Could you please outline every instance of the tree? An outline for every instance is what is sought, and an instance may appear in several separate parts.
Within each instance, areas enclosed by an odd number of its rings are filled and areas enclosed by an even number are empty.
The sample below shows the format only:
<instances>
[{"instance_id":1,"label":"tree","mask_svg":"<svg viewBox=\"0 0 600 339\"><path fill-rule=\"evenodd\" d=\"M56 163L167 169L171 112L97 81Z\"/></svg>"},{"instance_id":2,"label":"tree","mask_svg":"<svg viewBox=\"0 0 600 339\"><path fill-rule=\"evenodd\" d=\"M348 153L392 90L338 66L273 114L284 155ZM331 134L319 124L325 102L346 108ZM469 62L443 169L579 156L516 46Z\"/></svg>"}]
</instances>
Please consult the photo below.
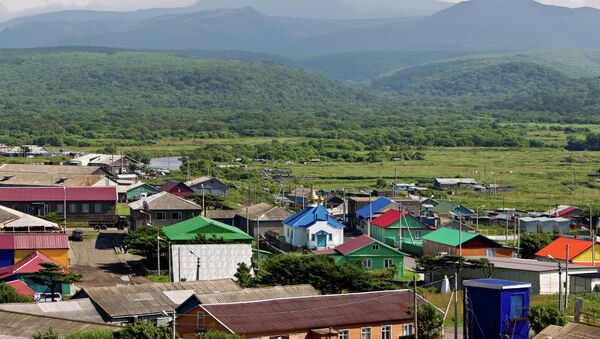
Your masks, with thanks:
<instances>
[{"instance_id":1,"label":"tree","mask_svg":"<svg viewBox=\"0 0 600 339\"><path fill-rule=\"evenodd\" d=\"M232 334L228 333L213 331L209 331L207 332L198 334L197 338L200 339L242 339L243 337L236 334Z\"/></svg>"},{"instance_id":2,"label":"tree","mask_svg":"<svg viewBox=\"0 0 600 339\"><path fill-rule=\"evenodd\" d=\"M529 311L529 319L531 327L536 333L538 333L548 326L551 325L556 325L563 326L566 322L566 317L560 311L556 306L550 305L537 305L531 307Z\"/></svg>"},{"instance_id":3,"label":"tree","mask_svg":"<svg viewBox=\"0 0 600 339\"><path fill-rule=\"evenodd\" d=\"M375 187L381 189L387 188L388 186L388 184L385 179L382 178L378 178L375 184Z\"/></svg>"},{"instance_id":4,"label":"tree","mask_svg":"<svg viewBox=\"0 0 600 339\"><path fill-rule=\"evenodd\" d=\"M540 250L545 247L553 241L557 237L551 234L539 233L541 234L532 234L526 233L521 235L521 253L523 258L531 259L535 258L535 254Z\"/></svg>"},{"instance_id":5,"label":"tree","mask_svg":"<svg viewBox=\"0 0 600 339\"><path fill-rule=\"evenodd\" d=\"M442 338L442 334L443 318L438 310L432 305L426 302L417 307L417 317L418 319L417 332L420 338L427 339L435 339ZM410 308L409 314L414 315L414 308Z\"/></svg>"},{"instance_id":6,"label":"tree","mask_svg":"<svg viewBox=\"0 0 600 339\"><path fill-rule=\"evenodd\" d=\"M66 284L70 284L76 282L82 281L82 276L78 274L67 272L60 266L56 264L50 262L46 262L39 265L43 268L29 277L31 280L41 285L47 286L51 292L51 301L54 302L54 295L56 291L56 285L65 283Z\"/></svg>"},{"instance_id":7,"label":"tree","mask_svg":"<svg viewBox=\"0 0 600 339\"><path fill-rule=\"evenodd\" d=\"M114 338L119 339L137 339L141 338L148 339L170 339L172 336L172 331L170 327L158 327L151 323L147 321L146 321L136 323L132 324L128 324L124 329L114 333Z\"/></svg>"},{"instance_id":8,"label":"tree","mask_svg":"<svg viewBox=\"0 0 600 339\"><path fill-rule=\"evenodd\" d=\"M113 339L115 336L114 331L110 329L105 329L97 328L99 329L94 329L78 332L71 333L65 337L67 339Z\"/></svg>"},{"instance_id":9,"label":"tree","mask_svg":"<svg viewBox=\"0 0 600 339\"><path fill-rule=\"evenodd\" d=\"M133 231L131 231L125 236L124 241L125 245L128 247L128 251L133 251L133 252L144 256L147 258L156 258L157 252L157 241L156 237L159 236L165 240L166 237L162 229L158 230L154 227L144 226L143 227L137 228ZM160 247L161 253L166 253L168 250L168 245L164 242L160 242Z\"/></svg>"},{"instance_id":10,"label":"tree","mask_svg":"<svg viewBox=\"0 0 600 339\"><path fill-rule=\"evenodd\" d=\"M438 257L426 256L416 259L417 268L416 269L417 272L433 274L431 273L438 270L452 269L458 275L464 268L478 269L476 268L482 269L483 274L487 277L491 277L493 266L487 259L483 258L475 260L476 259L468 259L461 256L447 255L449 256Z\"/></svg>"},{"instance_id":11,"label":"tree","mask_svg":"<svg viewBox=\"0 0 600 339\"><path fill-rule=\"evenodd\" d=\"M13 303L26 302L30 302L34 301L30 298L21 295L16 292L16 290L9 285L5 283L0 283L0 303Z\"/></svg>"},{"instance_id":12,"label":"tree","mask_svg":"<svg viewBox=\"0 0 600 339\"><path fill-rule=\"evenodd\" d=\"M236 279L239 286L243 288L247 288L254 287L256 286L256 282L254 278L255 277L252 277L250 269L246 264L246 263L241 262L243 263L238 263L238 267L236 273L235 272L234 276Z\"/></svg>"}]
</instances>

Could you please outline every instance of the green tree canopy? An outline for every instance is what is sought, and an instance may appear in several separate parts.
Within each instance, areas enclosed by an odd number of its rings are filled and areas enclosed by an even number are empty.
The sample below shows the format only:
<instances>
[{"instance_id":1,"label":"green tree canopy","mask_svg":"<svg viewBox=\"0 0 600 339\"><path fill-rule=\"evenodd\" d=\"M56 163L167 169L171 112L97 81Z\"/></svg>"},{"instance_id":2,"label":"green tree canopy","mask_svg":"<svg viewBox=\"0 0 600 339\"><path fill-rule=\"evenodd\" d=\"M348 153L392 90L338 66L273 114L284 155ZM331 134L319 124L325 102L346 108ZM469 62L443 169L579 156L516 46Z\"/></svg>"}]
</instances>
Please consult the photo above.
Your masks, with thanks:
<instances>
[{"instance_id":1,"label":"green tree canopy","mask_svg":"<svg viewBox=\"0 0 600 339\"><path fill-rule=\"evenodd\" d=\"M67 272L60 266L56 264L50 262L46 262L39 265L43 268L29 277L32 281L47 287L51 290L51 301L54 302L54 295L56 291L56 285L65 283L66 284L70 284L76 282L82 281L82 276L78 274Z\"/></svg>"},{"instance_id":2,"label":"green tree canopy","mask_svg":"<svg viewBox=\"0 0 600 339\"><path fill-rule=\"evenodd\" d=\"M25 296L23 296L17 293L14 288L13 288L9 285L5 283L0 283L0 303L13 303L28 302L32 302L33 300L32 299Z\"/></svg>"},{"instance_id":3,"label":"green tree canopy","mask_svg":"<svg viewBox=\"0 0 600 339\"><path fill-rule=\"evenodd\" d=\"M548 326L551 325L556 325L563 326L566 322L566 317L560 311L556 306L546 305L537 305L531 307L529 311L529 320L531 328L537 333L538 333Z\"/></svg>"}]
</instances>

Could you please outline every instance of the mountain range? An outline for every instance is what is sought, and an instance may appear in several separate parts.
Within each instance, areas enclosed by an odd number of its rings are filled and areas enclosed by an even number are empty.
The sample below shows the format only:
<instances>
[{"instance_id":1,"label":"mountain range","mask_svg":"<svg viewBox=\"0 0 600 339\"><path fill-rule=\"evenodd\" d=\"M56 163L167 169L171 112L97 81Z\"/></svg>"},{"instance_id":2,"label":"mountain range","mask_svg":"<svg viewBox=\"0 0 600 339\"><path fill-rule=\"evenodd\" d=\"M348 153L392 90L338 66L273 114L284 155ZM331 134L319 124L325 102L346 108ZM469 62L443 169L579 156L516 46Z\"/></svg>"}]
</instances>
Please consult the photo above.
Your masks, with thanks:
<instances>
[{"instance_id":1,"label":"mountain range","mask_svg":"<svg viewBox=\"0 0 600 339\"><path fill-rule=\"evenodd\" d=\"M65 45L100 46L142 49L237 50L274 54L293 58L359 51L446 51L476 53L513 51L550 48L600 48L600 10L589 8L574 9L544 5L532 0L472 0L456 4L431 15L421 17L351 20L307 19L266 15L252 8L203 10L211 3L201 3L187 8L155 9L126 12L64 11L17 19L0 24L0 47L7 48L60 46Z\"/></svg>"}]
</instances>

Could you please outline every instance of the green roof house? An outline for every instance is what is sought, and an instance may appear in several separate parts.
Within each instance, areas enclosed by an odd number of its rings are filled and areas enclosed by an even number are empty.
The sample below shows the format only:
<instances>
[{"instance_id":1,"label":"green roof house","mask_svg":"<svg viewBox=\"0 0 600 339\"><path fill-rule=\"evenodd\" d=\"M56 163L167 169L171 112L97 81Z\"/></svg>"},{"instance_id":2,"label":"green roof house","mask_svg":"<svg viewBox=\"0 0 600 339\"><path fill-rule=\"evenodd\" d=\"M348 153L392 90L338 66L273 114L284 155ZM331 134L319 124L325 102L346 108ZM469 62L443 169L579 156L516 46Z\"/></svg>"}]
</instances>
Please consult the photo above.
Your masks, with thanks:
<instances>
[{"instance_id":1,"label":"green roof house","mask_svg":"<svg viewBox=\"0 0 600 339\"><path fill-rule=\"evenodd\" d=\"M396 249L365 235L362 235L332 249L315 250L312 254L321 255L326 255L331 257L339 264L347 263L360 265L364 270L379 269L385 269L393 266L397 267L396 276L397 279L402 278L404 274L404 254Z\"/></svg>"},{"instance_id":2,"label":"green roof house","mask_svg":"<svg viewBox=\"0 0 600 339\"><path fill-rule=\"evenodd\" d=\"M208 239L216 238L225 240L223 242L246 243L251 244L254 238L237 228L208 218L202 216L198 216L173 225L164 227L162 228L169 241L190 241L194 240L200 235L201 235Z\"/></svg>"},{"instance_id":3,"label":"green roof house","mask_svg":"<svg viewBox=\"0 0 600 339\"><path fill-rule=\"evenodd\" d=\"M159 190L153 186L142 182L138 182L129 186L125 185L118 186L117 189L119 197L119 201L125 201L129 202L137 200L141 198L150 196L159 192Z\"/></svg>"},{"instance_id":4,"label":"green roof house","mask_svg":"<svg viewBox=\"0 0 600 339\"><path fill-rule=\"evenodd\" d=\"M421 222L408 212L403 212L393 209L387 211L372 221L371 226L371 237L390 246L402 249L402 251L418 256L422 255L422 242L421 237L435 230L435 228L430 227Z\"/></svg>"},{"instance_id":5,"label":"green roof house","mask_svg":"<svg viewBox=\"0 0 600 339\"><path fill-rule=\"evenodd\" d=\"M504 247L500 244L480 234L472 233L444 227L423 236L423 250L425 255L437 256L442 255L450 255L475 256L480 257L484 256L491 257L513 257L513 249Z\"/></svg>"}]
</instances>

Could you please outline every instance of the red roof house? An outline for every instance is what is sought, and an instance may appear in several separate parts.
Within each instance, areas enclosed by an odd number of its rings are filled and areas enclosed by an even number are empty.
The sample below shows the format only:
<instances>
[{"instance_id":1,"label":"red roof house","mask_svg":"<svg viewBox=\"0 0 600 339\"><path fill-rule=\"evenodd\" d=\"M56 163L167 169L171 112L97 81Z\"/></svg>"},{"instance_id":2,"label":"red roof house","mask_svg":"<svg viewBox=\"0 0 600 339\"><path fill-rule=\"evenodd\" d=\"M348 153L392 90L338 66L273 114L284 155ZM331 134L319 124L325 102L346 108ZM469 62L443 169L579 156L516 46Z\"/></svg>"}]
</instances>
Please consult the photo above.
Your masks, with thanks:
<instances>
[{"instance_id":1,"label":"red roof house","mask_svg":"<svg viewBox=\"0 0 600 339\"><path fill-rule=\"evenodd\" d=\"M160 186L159 191L162 192L168 192L176 196L181 197L186 197L191 195L195 192L191 188L184 183L178 181L170 180Z\"/></svg>"},{"instance_id":2,"label":"red roof house","mask_svg":"<svg viewBox=\"0 0 600 339\"><path fill-rule=\"evenodd\" d=\"M33 298L36 293L33 289L32 289L24 282L20 280L15 280L11 281L5 283L12 287L20 295L28 297Z\"/></svg>"},{"instance_id":3,"label":"red roof house","mask_svg":"<svg viewBox=\"0 0 600 339\"><path fill-rule=\"evenodd\" d=\"M117 189L113 186L108 187L0 187L0 202L62 202L66 199L67 202L74 201L117 201Z\"/></svg>"},{"instance_id":4,"label":"red roof house","mask_svg":"<svg viewBox=\"0 0 600 339\"><path fill-rule=\"evenodd\" d=\"M50 262L55 264L61 267L61 264L47 256L42 253L35 251L35 252L24 258L17 263L13 265L1 268L0 269L0 279L5 279L11 277L15 275L26 274L30 274L35 273L39 271L43 268L41 265L43 263Z\"/></svg>"}]
</instances>

